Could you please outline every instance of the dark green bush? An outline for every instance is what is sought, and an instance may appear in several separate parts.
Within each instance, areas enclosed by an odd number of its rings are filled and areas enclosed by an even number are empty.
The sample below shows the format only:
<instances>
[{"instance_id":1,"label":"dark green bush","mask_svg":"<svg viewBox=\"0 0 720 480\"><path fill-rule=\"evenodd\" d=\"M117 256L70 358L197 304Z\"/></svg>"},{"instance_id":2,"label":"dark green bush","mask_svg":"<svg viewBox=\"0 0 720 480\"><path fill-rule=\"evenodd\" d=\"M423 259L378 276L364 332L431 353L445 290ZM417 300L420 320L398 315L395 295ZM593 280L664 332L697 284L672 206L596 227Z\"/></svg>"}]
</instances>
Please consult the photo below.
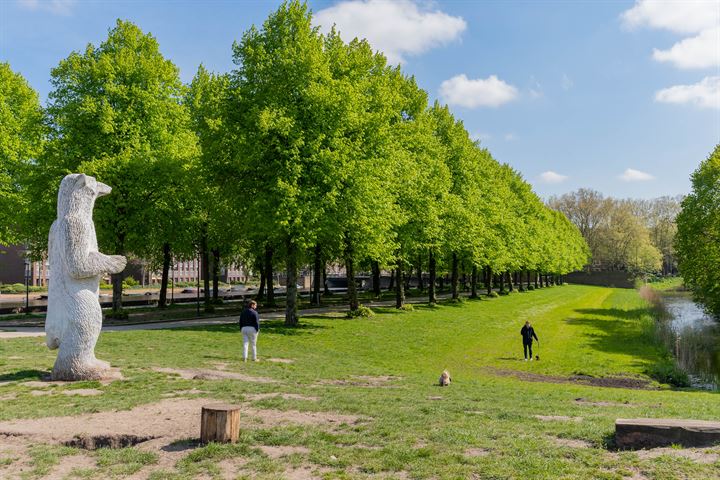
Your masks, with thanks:
<instances>
[{"instance_id":1,"label":"dark green bush","mask_svg":"<svg viewBox=\"0 0 720 480\"><path fill-rule=\"evenodd\" d=\"M124 320L128 319L129 315L128 311L123 309L118 309L120 310L112 310L105 315L106 319Z\"/></svg>"},{"instance_id":2,"label":"dark green bush","mask_svg":"<svg viewBox=\"0 0 720 480\"><path fill-rule=\"evenodd\" d=\"M366 317L370 317L374 316L374 312L370 308L360 305L358 309L347 311L347 317L349 318Z\"/></svg>"},{"instance_id":3,"label":"dark green bush","mask_svg":"<svg viewBox=\"0 0 720 480\"><path fill-rule=\"evenodd\" d=\"M653 365L646 370L646 374L660 383L668 384L677 387L690 387L690 381L688 375L676 365L672 358L667 358Z\"/></svg>"},{"instance_id":4,"label":"dark green bush","mask_svg":"<svg viewBox=\"0 0 720 480\"><path fill-rule=\"evenodd\" d=\"M494 291L491 291L490 293L486 295L489 298L495 298L499 297L499 296L498 292Z\"/></svg>"}]
</instances>

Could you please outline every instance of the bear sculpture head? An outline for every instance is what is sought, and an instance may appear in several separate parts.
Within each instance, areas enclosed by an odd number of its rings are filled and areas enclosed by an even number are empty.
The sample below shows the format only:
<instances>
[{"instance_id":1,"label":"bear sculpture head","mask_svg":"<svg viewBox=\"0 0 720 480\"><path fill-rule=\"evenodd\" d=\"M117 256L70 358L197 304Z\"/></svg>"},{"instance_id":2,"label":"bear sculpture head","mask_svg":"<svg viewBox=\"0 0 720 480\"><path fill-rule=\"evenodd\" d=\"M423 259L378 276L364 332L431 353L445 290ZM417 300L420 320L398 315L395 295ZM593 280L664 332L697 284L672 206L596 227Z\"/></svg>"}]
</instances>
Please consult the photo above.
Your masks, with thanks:
<instances>
[{"instance_id":1,"label":"bear sculpture head","mask_svg":"<svg viewBox=\"0 0 720 480\"><path fill-rule=\"evenodd\" d=\"M57 218L62 218L68 215L80 213L88 213L92 212L95 200L100 197L109 194L112 189L107 185L97 181L94 177L83 174L71 174L64 177L61 183L58 195L58 204Z\"/></svg>"}]
</instances>

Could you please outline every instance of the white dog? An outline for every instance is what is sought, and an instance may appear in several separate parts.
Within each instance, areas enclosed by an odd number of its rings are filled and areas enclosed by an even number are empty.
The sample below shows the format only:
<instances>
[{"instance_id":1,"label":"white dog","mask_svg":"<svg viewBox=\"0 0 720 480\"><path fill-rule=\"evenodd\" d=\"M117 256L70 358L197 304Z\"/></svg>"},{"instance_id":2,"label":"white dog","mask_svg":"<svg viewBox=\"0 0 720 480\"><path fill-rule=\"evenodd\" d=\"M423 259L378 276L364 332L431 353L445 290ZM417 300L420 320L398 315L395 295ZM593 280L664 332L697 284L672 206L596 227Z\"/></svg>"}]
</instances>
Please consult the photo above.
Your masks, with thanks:
<instances>
[{"instance_id":1,"label":"white dog","mask_svg":"<svg viewBox=\"0 0 720 480\"><path fill-rule=\"evenodd\" d=\"M451 382L451 378L449 372L445 369L440 376L439 381L439 386L449 386Z\"/></svg>"}]
</instances>

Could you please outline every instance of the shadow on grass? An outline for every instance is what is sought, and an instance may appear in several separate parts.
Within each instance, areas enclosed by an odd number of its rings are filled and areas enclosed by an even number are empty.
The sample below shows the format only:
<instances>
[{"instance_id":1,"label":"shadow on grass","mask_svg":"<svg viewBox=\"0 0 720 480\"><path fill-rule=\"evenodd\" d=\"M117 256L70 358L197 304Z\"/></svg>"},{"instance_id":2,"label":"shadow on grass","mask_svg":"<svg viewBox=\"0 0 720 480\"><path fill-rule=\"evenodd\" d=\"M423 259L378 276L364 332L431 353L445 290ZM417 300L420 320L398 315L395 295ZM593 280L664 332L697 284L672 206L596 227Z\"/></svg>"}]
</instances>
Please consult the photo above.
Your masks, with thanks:
<instances>
[{"instance_id":1,"label":"shadow on grass","mask_svg":"<svg viewBox=\"0 0 720 480\"><path fill-rule=\"evenodd\" d=\"M43 380L47 378L51 373L47 371L33 370L20 370L22 371L12 372L13 373L0 374L0 382L16 381L31 380Z\"/></svg>"},{"instance_id":2,"label":"shadow on grass","mask_svg":"<svg viewBox=\"0 0 720 480\"><path fill-rule=\"evenodd\" d=\"M582 318L569 318L564 321L568 324L587 327L591 330L582 334L589 339L588 345L598 351L631 355L637 359L637 365L647 366L658 361L658 348L653 338L652 323L640 321L650 314L649 309L640 308L627 310L615 308L599 309L578 309L574 311L587 316Z\"/></svg>"}]
</instances>

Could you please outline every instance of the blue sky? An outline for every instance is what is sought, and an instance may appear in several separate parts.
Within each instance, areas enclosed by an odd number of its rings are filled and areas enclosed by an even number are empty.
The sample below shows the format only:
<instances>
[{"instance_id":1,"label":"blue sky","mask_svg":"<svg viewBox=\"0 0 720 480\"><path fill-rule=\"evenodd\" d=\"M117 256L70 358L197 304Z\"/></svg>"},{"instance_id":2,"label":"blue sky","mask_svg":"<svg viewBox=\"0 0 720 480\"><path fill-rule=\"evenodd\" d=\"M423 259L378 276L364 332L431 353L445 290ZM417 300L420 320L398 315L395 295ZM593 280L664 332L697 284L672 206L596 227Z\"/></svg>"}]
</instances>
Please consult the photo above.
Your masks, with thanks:
<instances>
[{"instance_id":1,"label":"blue sky","mask_svg":"<svg viewBox=\"0 0 720 480\"><path fill-rule=\"evenodd\" d=\"M690 190L689 175L720 141L720 0L652 1L533 1L317 0L309 2L322 29L336 23L343 36L365 36L394 62L399 62L433 98L448 104L469 131L500 161L516 167L543 198L583 187L596 189L609 196L646 198L686 193ZM179 67L183 81L189 82L201 62L209 69L220 73L232 70L231 43L253 24L259 25L280 1L198 1L0 0L0 59L25 76L44 102L50 90L50 70L71 52L102 41L117 18L131 20L158 39L163 54Z\"/></svg>"}]
</instances>

